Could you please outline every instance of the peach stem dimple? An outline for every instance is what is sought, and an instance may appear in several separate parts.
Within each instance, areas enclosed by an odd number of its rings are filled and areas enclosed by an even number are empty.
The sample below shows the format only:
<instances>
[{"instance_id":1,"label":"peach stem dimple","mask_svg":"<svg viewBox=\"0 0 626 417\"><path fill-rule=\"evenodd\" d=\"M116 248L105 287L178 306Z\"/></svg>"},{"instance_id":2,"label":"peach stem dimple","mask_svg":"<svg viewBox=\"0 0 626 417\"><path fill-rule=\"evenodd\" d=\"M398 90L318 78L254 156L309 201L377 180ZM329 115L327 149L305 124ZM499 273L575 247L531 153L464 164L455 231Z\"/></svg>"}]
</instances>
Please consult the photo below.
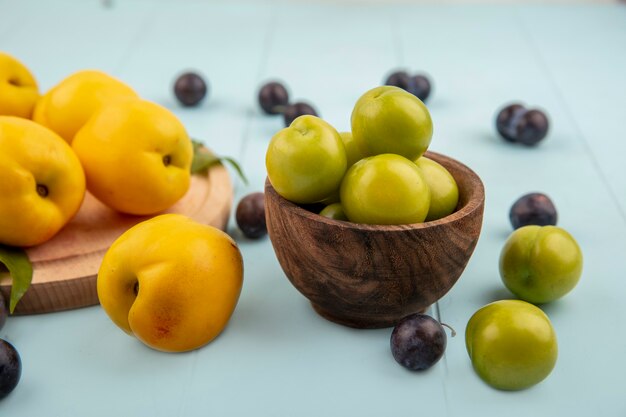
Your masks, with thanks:
<instances>
[{"instance_id":1,"label":"peach stem dimple","mask_svg":"<svg viewBox=\"0 0 626 417\"><path fill-rule=\"evenodd\" d=\"M47 197L49 193L48 189L45 185L39 184L36 185L36 190L38 194L42 197Z\"/></svg>"},{"instance_id":2,"label":"peach stem dimple","mask_svg":"<svg viewBox=\"0 0 626 417\"><path fill-rule=\"evenodd\" d=\"M169 155L165 155L163 158L163 162L164 166L168 167L171 163L171 156Z\"/></svg>"}]
</instances>

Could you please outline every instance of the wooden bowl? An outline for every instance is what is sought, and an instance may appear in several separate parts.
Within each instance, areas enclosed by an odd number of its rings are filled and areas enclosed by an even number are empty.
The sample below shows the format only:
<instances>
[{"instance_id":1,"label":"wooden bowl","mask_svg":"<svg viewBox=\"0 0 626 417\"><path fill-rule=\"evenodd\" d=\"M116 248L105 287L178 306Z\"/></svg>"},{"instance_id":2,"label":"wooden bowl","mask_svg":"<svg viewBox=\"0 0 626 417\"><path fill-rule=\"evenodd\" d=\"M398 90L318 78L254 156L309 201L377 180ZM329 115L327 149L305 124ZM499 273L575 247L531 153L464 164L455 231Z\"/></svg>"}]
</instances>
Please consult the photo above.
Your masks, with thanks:
<instances>
[{"instance_id":1,"label":"wooden bowl","mask_svg":"<svg viewBox=\"0 0 626 417\"><path fill-rule=\"evenodd\" d=\"M406 315L425 310L449 291L461 275L473 252L481 231L484 205L484 187L476 173L456 160L433 152L427 152L426 156L442 164L454 176L459 188L459 203L456 211L445 218L429 222L405 225L366 225L334 220L318 215L279 196L267 179L265 185L265 201L267 228L277 258L287 277L297 290L310 300L315 311L328 320L355 328L379 328L393 326Z\"/></svg>"}]
</instances>

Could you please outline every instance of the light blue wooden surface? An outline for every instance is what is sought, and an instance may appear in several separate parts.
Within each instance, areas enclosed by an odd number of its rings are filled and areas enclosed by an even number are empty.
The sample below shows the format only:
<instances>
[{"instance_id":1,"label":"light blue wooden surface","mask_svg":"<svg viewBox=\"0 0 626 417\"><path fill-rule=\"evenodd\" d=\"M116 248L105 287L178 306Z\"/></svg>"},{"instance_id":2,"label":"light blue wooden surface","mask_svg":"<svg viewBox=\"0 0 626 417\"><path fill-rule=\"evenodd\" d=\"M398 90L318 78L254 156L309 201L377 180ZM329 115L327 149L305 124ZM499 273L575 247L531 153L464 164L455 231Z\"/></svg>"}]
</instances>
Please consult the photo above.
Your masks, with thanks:
<instances>
[{"instance_id":1,"label":"light blue wooden surface","mask_svg":"<svg viewBox=\"0 0 626 417\"><path fill-rule=\"evenodd\" d=\"M282 125L281 119L262 116L256 104L256 90L265 79L285 79L294 98L310 100L336 129L347 130L353 104L362 92L380 83L387 71L400 66L432 75L435 90L428 103L436 127L431 149L451 155L473 168L483 178L487 195L483 230L477 249L459 283L430 311L455 328L460 335L450 339L444 359L422 375L408 372L395 363L389 350L390 329L362 331L341 327L319 318L283 275L268 240L246 241L232 223L228 231L238 240L245 262L245 282L239 305L225 333L203 349L185 354L164 354L149 349L116 328L99 307L37 316L10 317L0 336L16 345L23 359L23 377L16 391L0 403L0 417L67 416L379 416L384 415L509 416L626 416L626 303L626 168L623 161L626 150L626 9L622 6L392 6L306 5L266 2L214 2L116 1L106 10L98 1L0 1L0 49L13 54L32 68L44 91L76 69L100 68L130 83L144 97L166 105L182 119L192 136L202 139L218 153L239 158L251 182L246 186L236 179L236 202L248 192L261 190L265 176L264 153L270 138ZM566 298L544 307L556 329L560 348L558 364L549 378L530 390L512 393L495 391L477 379L466 353L463 338L466 322L476 309L493 300L512 297L500 283L497 265L500 250L509 232L508 209L517 197L532 190L549 193L559 210L559 223L578 239L586 260L581 284ZM538 148L528 149L506 144L495 136L493 121L497 108L514 99L546 109L552 122L549 136ZM170 88L176 75L189 67L203 72L211 84L209 100L198 109L182 109L174 100Z\"/></svg>"}]
</instances>

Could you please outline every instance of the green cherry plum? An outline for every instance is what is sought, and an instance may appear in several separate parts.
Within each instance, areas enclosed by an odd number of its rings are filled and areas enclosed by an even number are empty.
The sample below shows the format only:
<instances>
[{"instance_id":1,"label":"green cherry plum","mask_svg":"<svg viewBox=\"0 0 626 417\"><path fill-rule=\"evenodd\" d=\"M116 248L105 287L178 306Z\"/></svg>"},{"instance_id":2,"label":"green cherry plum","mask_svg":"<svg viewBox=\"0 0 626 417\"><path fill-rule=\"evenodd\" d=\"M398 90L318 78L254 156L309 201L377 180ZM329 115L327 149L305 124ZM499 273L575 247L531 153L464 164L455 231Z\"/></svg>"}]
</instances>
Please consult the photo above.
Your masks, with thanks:
<instances>
[{"instance_id":1,"label":"green cherry plum","mask_svg":"<svg viewBox=\"0 0 626 417\"><path fill-rule=\"evenodd\" d=\"M545 226L529 225L515 230L508 238L501 252L499 263L500 275L505 286L520 299L536 304L546 303L562 297L572 290L577 284L582 273L583 259L581 250L575 239L564 229L554 226Z\"/></svg>"},{"instance_id":2,"label":"green cherry plum","mask_svg":"<svg viewBox=\"0 0 626 417\"><path fill-rule=\"evenodd\" d=\"M333 203L328 205L318 213L322 216L332 219L337 220L347 221L348 220L343 210L341 203Z\"/></svg>"},{"instance_id":3,"label":"green cherry plum","mask_svg":"<svg viewBox=\"0 0 626 417\"><path fill-rule=\"evenodd\" d=\"M481 379L493 387L502 390L519 390L528 388L544 380L552 371L557 361L558 349L556 334L548 317L541 309L529 303L519 300L500 300L484 306L473 314L466 327L466 347L474 369Z\"/></svg>"},{"instance_id":4,"label":"green cherry plum","mask_svg":"<svg viewBox=\"0 0 626 417\"><path fill-rule=\"evenodd\" d=\"M348 169L357 162L367 156L366 152L363 149L362 145L356 142L351 132L340 132L340 135L345 147L347 159L347 163Z\"/></svg>"},{"instance_id":5,"label":"green cherry plum","mask_svg":"<svg viewBox=\"0 0 626 417\"><path fill-rule=\"evenodd\" d=\"M351 222L367 224L383 224L390 225L407 224L423 222L427 215L430 204L430 190L420 170L414 162L396 154L382 154L362 159L354 164L346 173L341 185L340 192L341 201L345 214Z\"/></svg>"},{"instance_id":6,"label":"green cherry plum","mask_svg":"<svg viewBox=\"0 0 626 417\"><path fill-rule=\"evenodd\" d=\"M430 189L431 193L431 201L428 213L425 220L430 221L436 220L445 217L454 212L458 203L459 193L457 183L451 174L440 164L426 157L422 156L416 160L416 164L422 171L424 178Z\"/></svg>"},{"instance_id":7,"label":"green cherry plum","mask_svg":"<svg viewBox=\"0 0 626 417\"><path fill-rule=\"evenodd\" d=\"M347 168L347 161L345 148L338 132L329 124L316 116L304 115L295 119L290 126L281 130L274 135L269 144L266 154L266 168L270 182L279 195L293 202L300 204L306 204L318 202L331 198L337 191Z\"/></svg>"},{"instance_id":8,"label":"green cherry plum","mask_svg":"<svg viewBox=\"0 0 626 417\"><path fill-rule=\"evenodd\" d=\"M351 116L352 133L356 142L364 144L364 149L369 156L387 153L395 153L413 161L420 157L427 149L430 144L433 132L433 126L430 114L426 106L415 96L398 87L392 86L382 86L370 90L358 99Z\"/></svg>"}]
</instances>

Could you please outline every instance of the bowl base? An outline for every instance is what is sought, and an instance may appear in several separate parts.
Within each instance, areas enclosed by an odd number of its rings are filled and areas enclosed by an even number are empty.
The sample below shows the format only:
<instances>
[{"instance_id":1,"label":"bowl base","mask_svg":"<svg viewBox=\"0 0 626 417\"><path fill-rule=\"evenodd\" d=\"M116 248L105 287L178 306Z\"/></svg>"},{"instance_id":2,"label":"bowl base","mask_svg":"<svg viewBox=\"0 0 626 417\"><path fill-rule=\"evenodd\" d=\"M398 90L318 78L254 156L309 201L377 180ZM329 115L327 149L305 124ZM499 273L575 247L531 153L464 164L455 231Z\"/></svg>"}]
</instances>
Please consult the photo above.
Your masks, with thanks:
<instances>
[{"instance_id":1,"label":"bowl base","mask_svg":"<svg viewBox=\"0 0 626 417\"><path fill-rule=\"evenodd\" d=\"M334 323L357 329L374 329L394 327L398 321L404 317L391 318L387 317L373 318L375 317L363 318L345 317L337 315L312 302L311 304L316 313L328 320ZM431 307L427 307L419 311L414 312L416 313L424 313Z\"/></svg>"}]
</instances>

